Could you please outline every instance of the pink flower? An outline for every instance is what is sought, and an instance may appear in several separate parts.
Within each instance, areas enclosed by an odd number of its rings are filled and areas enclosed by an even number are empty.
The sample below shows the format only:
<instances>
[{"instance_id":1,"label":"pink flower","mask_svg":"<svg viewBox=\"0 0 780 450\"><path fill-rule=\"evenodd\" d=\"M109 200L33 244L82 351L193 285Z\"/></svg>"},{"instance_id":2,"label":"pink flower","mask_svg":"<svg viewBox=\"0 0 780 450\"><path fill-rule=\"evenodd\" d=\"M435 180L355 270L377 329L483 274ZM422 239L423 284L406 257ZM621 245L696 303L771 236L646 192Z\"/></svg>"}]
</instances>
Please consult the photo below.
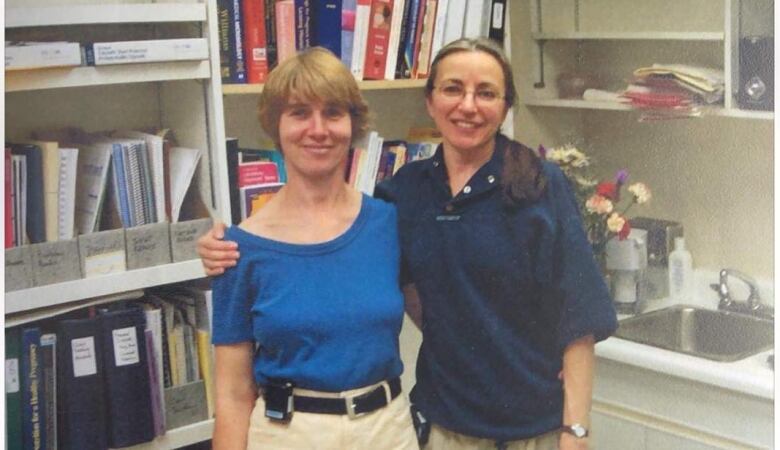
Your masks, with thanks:
<instances>
[{"instance_id":1,"label":"pink flower","mask_svg":"<svg viewBox=\"0 0 780 450\"><path fill-rule=\"evenodd\" d=\"M586 209L591 213L604 214L608 214L612 212L614 208L612 201L605 197L597 194L593 194L586 202Z\"/></svg>"}]
</instances>

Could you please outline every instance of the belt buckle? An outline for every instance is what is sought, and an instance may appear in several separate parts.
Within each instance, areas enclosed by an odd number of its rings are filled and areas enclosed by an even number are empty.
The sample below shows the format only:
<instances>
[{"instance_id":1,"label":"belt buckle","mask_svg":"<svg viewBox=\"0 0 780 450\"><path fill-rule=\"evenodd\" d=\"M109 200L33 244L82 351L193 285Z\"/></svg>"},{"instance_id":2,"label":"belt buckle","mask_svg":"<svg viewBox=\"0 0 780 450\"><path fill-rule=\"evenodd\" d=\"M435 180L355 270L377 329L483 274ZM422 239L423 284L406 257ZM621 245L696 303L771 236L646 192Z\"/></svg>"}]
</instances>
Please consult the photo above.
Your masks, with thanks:
<instances>
[{"instance_id":1,"label":"belt buckle","mask_svg":"<svg viewBox=\"0 0 780 450\"><path fill-rule=\"evenodd\" d=\"M392 400L392 394L388 382L385 380L376 388L368 392L358 395L344 398L348 417L352 420L373 411L359 412L355 412L356 405L356 400L370 396L380 387L384 389L386 403L382 406L387 406Z\"/></svg>"}]
</instances>

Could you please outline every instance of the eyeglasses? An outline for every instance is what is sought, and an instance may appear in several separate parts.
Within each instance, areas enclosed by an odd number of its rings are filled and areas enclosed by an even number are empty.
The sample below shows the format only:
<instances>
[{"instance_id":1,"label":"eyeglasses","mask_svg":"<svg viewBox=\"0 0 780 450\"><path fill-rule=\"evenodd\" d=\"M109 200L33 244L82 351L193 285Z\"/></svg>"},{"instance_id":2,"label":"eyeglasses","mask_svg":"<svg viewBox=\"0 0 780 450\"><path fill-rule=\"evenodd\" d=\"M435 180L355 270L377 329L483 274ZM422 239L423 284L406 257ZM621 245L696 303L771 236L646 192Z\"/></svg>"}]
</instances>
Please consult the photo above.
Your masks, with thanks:
<instances>
[{"instance_id":1,"label":"eyeglasses","mask_svg":"<svg viewBox=\"0 0 780 450\"><path fill-rule=\"evenodd\" d=\"M480 88L473 91L469 91L459 84L453 83L436 86L433 87L440 92L442 96L451 101L462 101L469 92L471 92L475 103L487 106L493 105L504 98L504 96L495 90L490 88Z\"/></svg>"}]
</instances>

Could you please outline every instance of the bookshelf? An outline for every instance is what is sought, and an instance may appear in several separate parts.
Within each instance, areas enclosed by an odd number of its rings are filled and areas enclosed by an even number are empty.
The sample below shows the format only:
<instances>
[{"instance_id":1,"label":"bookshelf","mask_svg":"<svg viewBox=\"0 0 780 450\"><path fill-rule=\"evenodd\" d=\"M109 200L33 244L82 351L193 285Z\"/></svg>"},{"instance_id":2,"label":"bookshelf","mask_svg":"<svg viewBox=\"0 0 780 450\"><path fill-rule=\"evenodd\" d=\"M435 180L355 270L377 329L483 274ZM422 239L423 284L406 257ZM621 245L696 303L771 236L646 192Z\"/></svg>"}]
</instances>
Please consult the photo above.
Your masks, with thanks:
<instances>
[{"instance_id":1,"label":"bookshelf","mask_svg":"<svg viewBox=\"0 0 780 450\"><path fill-rule=\"evenodd\" d=\"M31 132L77 127L89 132L117 129L172 129L178 146L198 149L203 152L195 175L199 189L196 193L203 201L210 216L224 220L229 217L225 155L225 134L219 61L216 0L190 0L158 3L130 0L109 1L93 0L11 0L6 2L5 29L7 40L44 41L102 42L172 38L205 38L209 49L208 59L199 61L179 61L7 71L5 75L5 134L8 141L26 139ZM34 287L5 293L5 328L42 320L85 307L141 297L146 288L205 278L198 258L118 273ZM210 439L213 431L213 419L170 430L151 442L132 447L138 450L165 450L178 448ZM79 264L77 254L73 264Z\"/></svg>"},{"instance_id":2,"label":"bookshelf","mask_svg":"<svg viewBox=\"0 0 780 450\"><path fill-rule=\"evenodd\" d=\"M534 81L521 90L521 102L529 107L622 111L634 111L631 107L622 104L557 98L556 79L560 73L575 71L584 71L598 76L603 88L614 91L624 88L633 70L656 62L688 64L719 68L724 71L725 91L722 105L704 108L702 117L711 116L753 120L773 120L774 112L742 110L736 102L738 71L738 46L739 0L669 2L664 0L645 1L641 5L615 4L608 2L581 3L576 0L551 9L549 4L536 0L527 0L524 14L531 26L529 35L533 42L530 74Z\"/></svg>"},{"instance_id":3,"label":"bookshelf","mask_svg":"<svg viewBox=\"0 0 780 450\"><path fill-rule=\"evenodd\" d=\"M399 80L379 80L375 81L371 80L357 82L362 91L385 91L394 90L417 89L424 87L426 79L401 79ZM222 89L223 95L251 95L260 94L263 89L263 84L223 84Z\"/></svg>"}]
</instances>

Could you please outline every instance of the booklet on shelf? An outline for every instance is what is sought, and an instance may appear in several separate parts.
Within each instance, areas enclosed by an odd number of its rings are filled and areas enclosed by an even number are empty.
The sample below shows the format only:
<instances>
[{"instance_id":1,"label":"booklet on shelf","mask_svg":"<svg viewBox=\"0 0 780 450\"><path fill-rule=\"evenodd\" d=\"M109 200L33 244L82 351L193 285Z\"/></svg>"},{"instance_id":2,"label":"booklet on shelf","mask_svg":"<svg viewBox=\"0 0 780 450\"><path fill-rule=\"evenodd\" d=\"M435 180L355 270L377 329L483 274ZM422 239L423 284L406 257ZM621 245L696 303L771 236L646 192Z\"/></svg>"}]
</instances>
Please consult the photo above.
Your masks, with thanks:
<instances>
[{"instance_id":1,"label":"booklet on shelf","mask_svg":"<svg viewBox=\"0 0 780 450\"><path fill-rule=\"evenodd\" d=\"M169 61L198 60L207 60L209 54L207 38L187 38L185 39L167 39L132 41L89 43L84 44L86 64L91 66L117 64L139 63Z\"/></svg>"},{"instance_id":2,"label":"booklet on shelf","mask_svg":"<svg viewBox=\"0 0 780 450\"><path fill-rule=\"evenodd\" d=\"M6 42L5 47L5 70L8 71L60 67L79 66L82 64L82 54L80 44L73 42Z\"/></svg>"}]
</instances>

